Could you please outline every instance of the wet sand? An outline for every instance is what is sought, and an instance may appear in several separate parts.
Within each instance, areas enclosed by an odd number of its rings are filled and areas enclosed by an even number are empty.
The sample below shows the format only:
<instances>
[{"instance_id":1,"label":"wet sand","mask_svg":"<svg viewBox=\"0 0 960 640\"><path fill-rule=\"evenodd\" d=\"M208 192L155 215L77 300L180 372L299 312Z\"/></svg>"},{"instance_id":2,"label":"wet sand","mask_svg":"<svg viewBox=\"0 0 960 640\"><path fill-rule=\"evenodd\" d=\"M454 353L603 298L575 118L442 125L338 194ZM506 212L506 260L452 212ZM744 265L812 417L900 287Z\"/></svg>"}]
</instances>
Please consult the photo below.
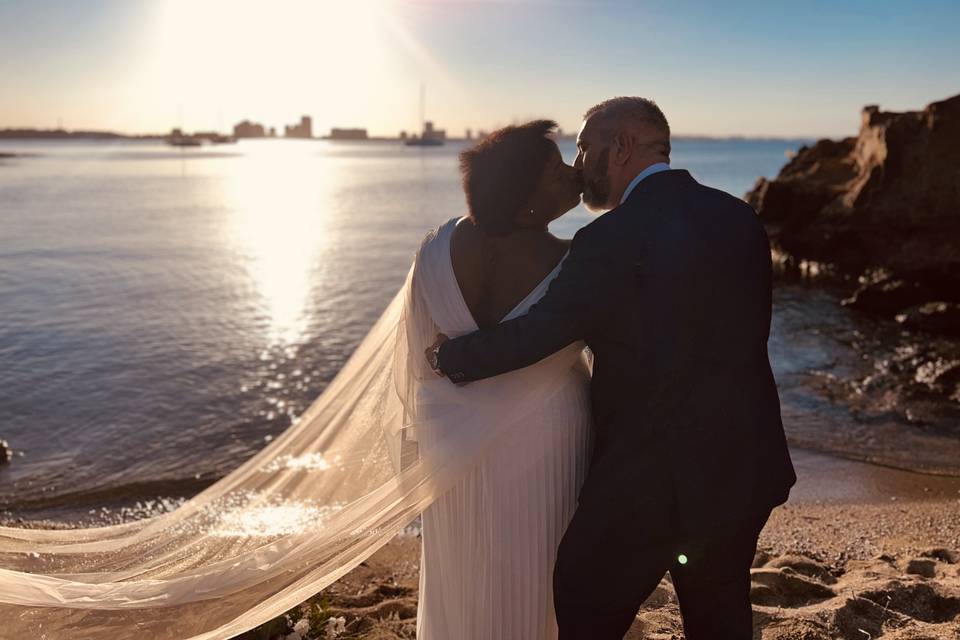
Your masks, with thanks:
<instances>
[{"instance_id":1,"label":"wet sand","mask_svg":"<svg viewBox=\"0 0 960 640\"><path fill-rule=\"evenodd\" d=\"M899 501L928 501L960 499L960 477L923 474L830 456L805 449L791 448L791 455L799 481L792 489L789 504L836 503L878 504Z\"/></svg>"}]
</instances>

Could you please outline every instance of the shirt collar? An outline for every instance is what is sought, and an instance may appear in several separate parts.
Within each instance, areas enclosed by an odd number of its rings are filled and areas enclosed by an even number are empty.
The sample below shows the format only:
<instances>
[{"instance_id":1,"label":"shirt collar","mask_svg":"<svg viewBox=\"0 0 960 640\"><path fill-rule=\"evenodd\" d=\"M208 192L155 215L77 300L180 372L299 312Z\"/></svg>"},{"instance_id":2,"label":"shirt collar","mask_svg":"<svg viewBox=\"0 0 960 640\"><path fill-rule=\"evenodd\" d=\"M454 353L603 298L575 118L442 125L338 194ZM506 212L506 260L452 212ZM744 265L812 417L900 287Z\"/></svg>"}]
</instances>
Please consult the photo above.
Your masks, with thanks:
<instances>
[{"instance_id":1,"label":"shirt collar","mask_svg":"<svg viewBox=\"0 0 960 640\"><path fill-rule=\"evenodd\" d=\"M649 176L663 171L670 170L670 164L662 161L649 166L639 173L627 186L621 198L620 203L621 205L626 200L636 186L644 179Z\"/></svg>"}]
</instances>

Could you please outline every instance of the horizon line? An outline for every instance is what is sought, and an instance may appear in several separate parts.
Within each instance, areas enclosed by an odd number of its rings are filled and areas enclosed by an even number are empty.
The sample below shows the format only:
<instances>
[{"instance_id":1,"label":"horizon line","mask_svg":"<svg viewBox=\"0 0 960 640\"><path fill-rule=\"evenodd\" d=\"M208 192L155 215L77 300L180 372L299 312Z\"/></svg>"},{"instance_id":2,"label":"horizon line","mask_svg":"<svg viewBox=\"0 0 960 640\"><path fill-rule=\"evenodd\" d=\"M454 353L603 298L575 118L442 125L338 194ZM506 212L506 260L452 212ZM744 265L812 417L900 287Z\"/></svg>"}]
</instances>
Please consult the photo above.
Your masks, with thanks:
<instances>
[{"instance_id":1,"label":"horizon line","mask_svg":"<svg viewBox=\"0 0 960 640\"><path fill-rule=\"evenodd\" d=\"M59 134L63 137L91 137L102 136L112 138L135 139L161 139L170 137L171 132L161 133L129 133L107 129L81 129L22 127L2 127L0 131L0 139L29 139L30 135L10 136L15 133L25 134L32 133L42 134L47 138L56 138L52 134ZM787 140L791 141L806 140L839 139L856 136L856 134L820 134L816 135L794 134L747 134L741 133L719 134L691 133L671 133L671 139L711 139L720 140L739 139L762 140ZM244 137L239 139L279 139L302 140L306 139L319 140L330 139L329 133L308 138L279 135L256 137ZM376 135L368 132L368 140L403 140L399 135ZM576 134L561 129L560 138L576 138ZM447 140L464 140L479 139L476 134L472 139L461 136L448 136ZM223 133L215 130L203 130L184 135L195 135L199 133ZM501 128L497 127L489 130L470 128L476 133L482 132L489 133ZM364 127L332 127L338 129L350 128L361 129ZM233 135L229 132L222 135Z\"/></svg>"}]
</instances>

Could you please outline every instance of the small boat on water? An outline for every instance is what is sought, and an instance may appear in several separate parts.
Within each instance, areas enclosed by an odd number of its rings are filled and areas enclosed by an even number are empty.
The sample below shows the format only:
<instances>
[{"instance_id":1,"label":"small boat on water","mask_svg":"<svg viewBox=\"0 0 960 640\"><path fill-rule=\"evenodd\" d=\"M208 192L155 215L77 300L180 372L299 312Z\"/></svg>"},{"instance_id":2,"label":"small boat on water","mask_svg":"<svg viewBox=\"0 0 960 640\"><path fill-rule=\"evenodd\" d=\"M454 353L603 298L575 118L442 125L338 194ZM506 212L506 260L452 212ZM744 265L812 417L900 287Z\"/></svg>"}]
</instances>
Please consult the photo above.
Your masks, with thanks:
<instances>
[{"instance_id":1,"label":"small boat on water","mask_svg":"<svg viewBox=\"0 0 960 640\"><path fill-rule=\"evenodd\" d=\"M171 137L167 139L167 143L172 146L183 147L200 147L203 143L201 139L190 137Z\"/></svg>"},{"instance_id":2,"label":"small boat on water","mask_svg":"<svg viewBox=\"0 0 960 640\"><path fill-rule=\"evenodd\" d=\"M422 136L420 137L416 137L408 138L405 142L405 146L419 146L423 147L432 146L441 146L445 144L444 139L431 137Z\"/></svg>"},{"instance_id":3,"label":"small boat on water","mask_svg":"<svg viewBox=\"0 0 960 640\"><path fill-rule=\"evenodd\" d=\"M203 139L198 136L184 134L181 128L174 128L166 138L167 145L181 147L197 147L202 145Z\"/></svg>"}]
</instances>

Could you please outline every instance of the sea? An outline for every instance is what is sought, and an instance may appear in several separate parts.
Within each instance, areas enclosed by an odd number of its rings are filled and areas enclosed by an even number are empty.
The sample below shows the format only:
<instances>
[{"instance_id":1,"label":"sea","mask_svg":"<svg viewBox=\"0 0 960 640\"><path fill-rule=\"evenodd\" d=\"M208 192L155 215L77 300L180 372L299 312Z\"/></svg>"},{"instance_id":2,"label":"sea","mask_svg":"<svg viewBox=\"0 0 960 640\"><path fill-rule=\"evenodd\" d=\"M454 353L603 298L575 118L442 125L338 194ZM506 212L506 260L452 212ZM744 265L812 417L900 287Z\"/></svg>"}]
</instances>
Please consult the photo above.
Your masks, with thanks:
<instances>
[{"instance_id":1,"label":"sea","mask_svg":"<svg viewBox=\"0 0 960 640\"><path fill-rule=\"evenodd\" d=\"M324 389L400 287L423 234L466 211L458 170L458 153L471 143L452 141L442 147L414 148L396 142L264 139L195 148L174 148L157 141L0 140L0 175L0 436L13 449L13 460L0 466L0 514L9 519L109 519L137 517L168 509L233 470L291 424ZM792 444L861 459L871 437L878 450L898 449L896 457L873 457L881 463L946 473L956 471L923 433L892 418L864 422L815 386L818 375L863 366L855 338L887 330L841 306L839 294L817 286L781 285L775 293L771 356L781 392L786 428ZM689 170L700 181L742 198L760 176L773 177L805 140L678 139L673 144L672 166ZM568 238L595 216L580 206L552 224L553 233ZM563 140L560 148L569 163L576 156L573 141Z\"/></svg>"}]
</instances>

